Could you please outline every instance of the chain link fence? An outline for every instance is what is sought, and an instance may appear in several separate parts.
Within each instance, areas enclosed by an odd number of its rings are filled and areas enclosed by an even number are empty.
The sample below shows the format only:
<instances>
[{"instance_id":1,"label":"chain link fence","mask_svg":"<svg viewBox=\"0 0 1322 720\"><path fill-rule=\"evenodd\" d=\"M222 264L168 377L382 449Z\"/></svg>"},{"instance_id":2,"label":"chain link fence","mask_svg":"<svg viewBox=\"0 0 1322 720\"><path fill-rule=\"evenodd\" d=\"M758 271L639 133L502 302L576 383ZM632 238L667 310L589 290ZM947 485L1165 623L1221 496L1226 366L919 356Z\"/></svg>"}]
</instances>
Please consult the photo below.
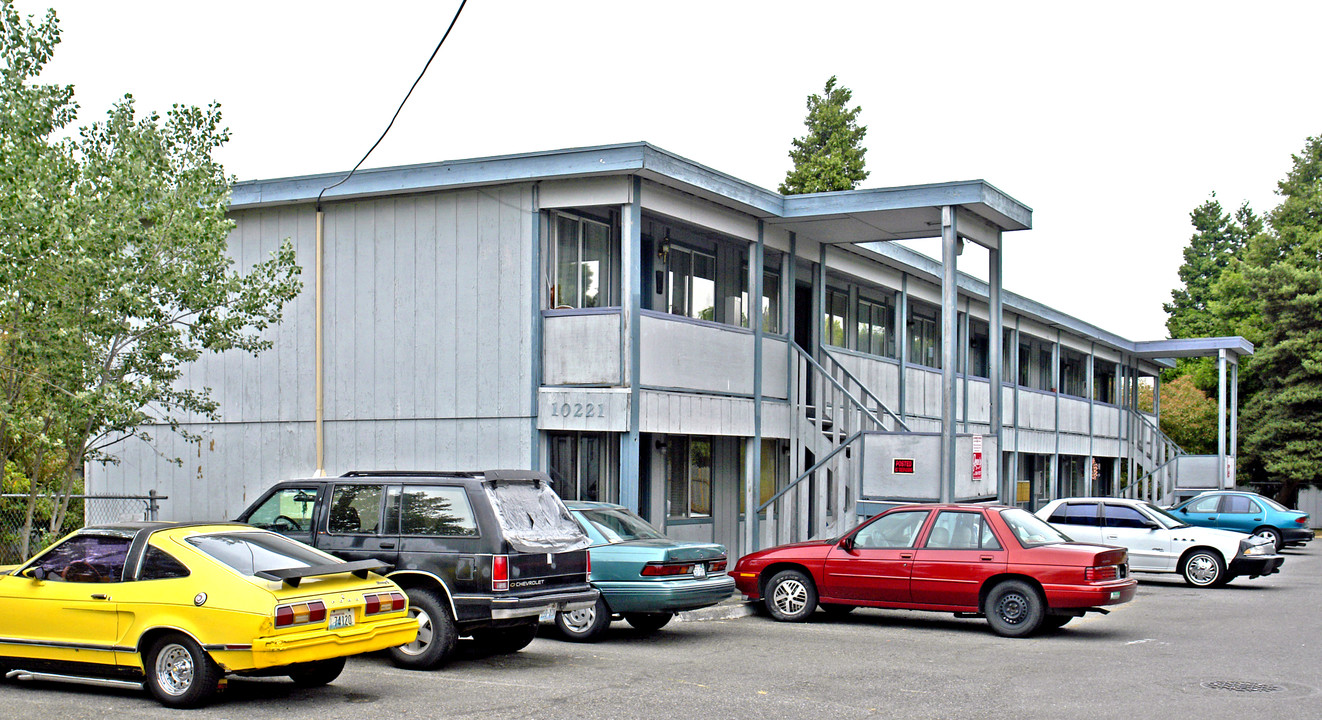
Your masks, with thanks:
<instances>
[{"instance_id":1,"label":"chain link fence","mask_svg":"<svg viewBox=\"0 0 1322 720\"><path fill-rule=\"evenodd\" d=\"M28 539L26 555L23 546L23 537L29 499L27 494L0 494L0 565L19 563L43 549L64 535L86 525L133 521L156 520L159 510L159 502L168 498L153 491L146 495L71 495L64 522L60 528L52 530L50 526L57 504L56 498L49 496L37 496L31 526L27 533Z\"/></svg>"}]
</instances>

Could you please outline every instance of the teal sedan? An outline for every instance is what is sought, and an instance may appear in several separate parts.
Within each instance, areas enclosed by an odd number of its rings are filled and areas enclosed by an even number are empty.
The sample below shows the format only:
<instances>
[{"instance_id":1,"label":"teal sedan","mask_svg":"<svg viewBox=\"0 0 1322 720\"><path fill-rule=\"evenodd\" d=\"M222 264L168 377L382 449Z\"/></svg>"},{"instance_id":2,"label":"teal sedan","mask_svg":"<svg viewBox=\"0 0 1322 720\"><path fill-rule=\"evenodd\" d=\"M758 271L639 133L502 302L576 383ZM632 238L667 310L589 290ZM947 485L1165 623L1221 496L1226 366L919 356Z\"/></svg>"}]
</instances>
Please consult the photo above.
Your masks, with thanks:
<instances>
[{"instance_id":1,"label":"teal sedan","mask_svg":"<svg viewBox=\"0 0 1322 720\"><path fill-rule=\"evenodd\" d=\"M590 582L601 594L593 608L555 613L554 621L563 638L581 642L589 642L599 639L613 620L621 617L636 629L646 632L654 631L666 625L677 612L697 609L717 604L732 595L736 584L727 571L726 547L718 544L675 541L665 536L624 506L592 502L566 502L572 515L592 541Z\"/></svg>"},{"instance_id":2,"label":"teal sedan","mask_svg":"<svg viewBox=\"0 0 1322 720\"><path fill-rule=\"evenodd\" d=\"M1170 512L1181 520L1193 525L1248 533L1269 539L1273 542L1277 553L1286 545L1301 545L1315 538L1307 513L1286 508L1275 501L1255 493L1239 491L1209 491L1173 507Z\"/></svg>"}]
</instances>

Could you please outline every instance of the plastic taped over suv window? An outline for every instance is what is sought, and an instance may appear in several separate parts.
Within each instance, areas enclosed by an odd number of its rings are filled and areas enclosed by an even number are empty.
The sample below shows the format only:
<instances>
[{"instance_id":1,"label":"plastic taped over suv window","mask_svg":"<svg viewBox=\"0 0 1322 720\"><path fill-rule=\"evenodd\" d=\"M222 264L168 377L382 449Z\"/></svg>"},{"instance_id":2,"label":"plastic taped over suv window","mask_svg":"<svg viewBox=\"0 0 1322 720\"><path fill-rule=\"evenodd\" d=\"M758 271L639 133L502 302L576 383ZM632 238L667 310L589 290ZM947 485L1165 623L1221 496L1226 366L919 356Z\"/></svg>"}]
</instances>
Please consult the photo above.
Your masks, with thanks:
<instances>
[{"instance_id":1,"label":"plastic taped over suv window","mask_svg":"<svg viewBox=\"0 0 1322 720\"><path fill-rule=\"evenodd\" d=\"M547 483L501 480L484 485L496 515L503 529L506 540L518 551L534 553L561 552L585 548L590 545L590 540L570 515L566 507Z\"/></svg>"}]
</instances>

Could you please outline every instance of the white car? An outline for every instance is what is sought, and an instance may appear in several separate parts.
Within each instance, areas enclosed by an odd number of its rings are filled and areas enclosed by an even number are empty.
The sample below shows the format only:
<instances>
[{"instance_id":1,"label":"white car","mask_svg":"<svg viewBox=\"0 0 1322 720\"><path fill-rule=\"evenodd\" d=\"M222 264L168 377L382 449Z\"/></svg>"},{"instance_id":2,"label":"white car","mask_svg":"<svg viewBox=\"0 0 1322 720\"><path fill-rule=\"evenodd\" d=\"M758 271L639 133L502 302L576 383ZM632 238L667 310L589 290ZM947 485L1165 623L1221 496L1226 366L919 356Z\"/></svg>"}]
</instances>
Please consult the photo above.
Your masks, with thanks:
<instances>
[{"instance_id":1,"label":"white car","mask_svg":"<svg viewBox=\"0 0 1322 720\"><path fill-rule=\"evenodd\" d=\"M1145 502L1125 498L1058 498L1035 513L1075 541L1121 546L1129 550L1130 571L1149 572L1179 572L1190 585L1201 587L1220 586L1239 576L1257 577L1277 572L1284 560L1268 540L1242 533L1189 525L1164 510Z\"/></svg>"}]
</instances>

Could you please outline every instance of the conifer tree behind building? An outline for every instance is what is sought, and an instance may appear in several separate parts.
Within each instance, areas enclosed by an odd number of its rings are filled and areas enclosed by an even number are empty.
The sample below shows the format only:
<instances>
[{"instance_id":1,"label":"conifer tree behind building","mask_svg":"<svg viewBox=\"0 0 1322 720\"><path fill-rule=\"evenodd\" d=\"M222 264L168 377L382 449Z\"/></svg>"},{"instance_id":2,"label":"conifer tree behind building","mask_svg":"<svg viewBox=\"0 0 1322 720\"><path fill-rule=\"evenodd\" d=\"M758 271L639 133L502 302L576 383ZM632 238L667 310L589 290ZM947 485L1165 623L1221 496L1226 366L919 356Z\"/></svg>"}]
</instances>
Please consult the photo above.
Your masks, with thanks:
<instances>
[{"instance_id":1,"label":"conifer tree behind building","mask_svg":"<svg viewBox=\"0 0 1322 720\"><path fill-rule=\"evenodd\" d=\"M808 131L803 137L792 140L792 148L789 154L795 165L778 189L783 194L801 194L855 189L869 174L864 168L866 148L861 145L868 129L858 124L857 117L861 110L860 106L848 108L853 92L846 87L837 87L837 78L833 76L826 82L823 95L811 94L807 100L808 113L805 121Z\"/></svg>"}]
</instances>

